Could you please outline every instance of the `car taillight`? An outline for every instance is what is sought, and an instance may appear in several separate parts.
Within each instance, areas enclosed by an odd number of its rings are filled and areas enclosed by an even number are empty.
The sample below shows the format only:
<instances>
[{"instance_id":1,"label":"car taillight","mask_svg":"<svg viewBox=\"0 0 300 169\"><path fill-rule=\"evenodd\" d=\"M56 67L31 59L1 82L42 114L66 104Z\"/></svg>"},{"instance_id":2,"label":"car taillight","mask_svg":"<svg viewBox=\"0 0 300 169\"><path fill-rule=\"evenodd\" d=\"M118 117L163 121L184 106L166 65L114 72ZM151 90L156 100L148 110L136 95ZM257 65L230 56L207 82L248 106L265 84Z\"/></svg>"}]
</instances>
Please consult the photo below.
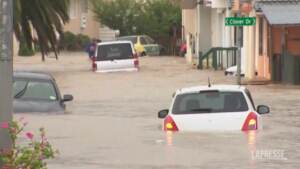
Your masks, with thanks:
<instances>
[{"instance_id":1,"label":"car taillight","mask_svg":"<svg viewBox=\"0 0 300 169\"><path fill-rule=\"evenodd\" d=\"M138 56L135 52L135 54L133 54L134 61L134 65L137 69L139 67L139 63Z\"/></svg>"},{"instance_id":2,"label":"car taillight","mask_svg":"<svg viewBox=\"0 0 300 169\"><path fill-rule=\"evenodd\" d=\"M92 57L92 70L95 71L97 70L96 57Z\"/></svg>"},{"instance_id":3,"label":"car taillight","mask_svg":"<svg viewBox=\"0 0 300 169\"><path fill-rule=\"evenodd\" d=\"M243 131L253 130L257 130L257 124L258 126L257 121L257 116L254 112L250 112L252 113L249 113L243 125L242 130Z\"/></svg>"},{"instance_id":4,"label":"car taillight","mask_svg":"<svg viewBox=\"0 0 300 169\"><path fill-rule=\"evenodd\" d=\"M178 130L177 126L175 122L172 118L171 116L167 116L164 120L164 131L178 131Z\"/></svg>"}]
</instances>

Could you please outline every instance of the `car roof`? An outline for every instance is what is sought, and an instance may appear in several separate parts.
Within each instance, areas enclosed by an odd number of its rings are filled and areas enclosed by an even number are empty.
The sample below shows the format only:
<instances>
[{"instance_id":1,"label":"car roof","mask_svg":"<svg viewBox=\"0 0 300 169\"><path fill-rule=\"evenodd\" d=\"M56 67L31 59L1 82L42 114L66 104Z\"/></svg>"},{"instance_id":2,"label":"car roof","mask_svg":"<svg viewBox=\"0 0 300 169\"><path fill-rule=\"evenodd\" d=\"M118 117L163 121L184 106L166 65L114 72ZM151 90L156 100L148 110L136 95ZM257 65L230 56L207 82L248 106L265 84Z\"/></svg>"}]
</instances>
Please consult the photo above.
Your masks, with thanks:
<instances>
[{"instance_id":1,"label":"car roof","mask_svg":"<svg viewBox=\"0 0 300 169\"><path fill-rule=\"evenodd\" d=\"M229 91L243 91L247 88L246 87L238 85L211 85L211 87L210 87L207 85L202 85L200 86L196 86L192 87L184 88L177 90L178 91L175 93L179 94L190 93L194 93L202 91L212 90Z\"/></svg>"},{"instance_id":2,"label":"car roof","mask_svg":"<svg viewBox=\"0 0 300 169\"><path fill-rule=\"evenodd\" d=\"M13 74L14 78L27 79L42 80L54 80L54 79L50 74L41 72L33 72L19 71L15 71Z\"/></svg>"},{"instance_id":3,"label":"car roof","mask_svg":"<svg viewBox=\"0 0 300 169\"><path fill-rule=\"evenodd\" d=\"M144 37L150 37L147 35L142 34L144 35L135 35L125 36L121 36L117 38L131 38Z\"/></svg>"},{"instance_id":4,"label":"car roof","mask_svg":"<svg viewBox=\"0 0 300 169\"><path fill-rule=\"evenodd\" d=\"M97 46L106 45L115 44L119 44L128 43L132 44L132 42L127 40L117 40L119 41L114 41L104 42L98 43Z\"/></svg>"},{"instance_id":5,"label":"car roof","mask_svg":"<svg viewBox=\"0 0 300 169\"><path fill-rule=\"evenodd\" d=\"M121 36L116 39L121 38L134 38L139 36L141 35L132 35L128 36Z\"/></svg>"}]
</instances>

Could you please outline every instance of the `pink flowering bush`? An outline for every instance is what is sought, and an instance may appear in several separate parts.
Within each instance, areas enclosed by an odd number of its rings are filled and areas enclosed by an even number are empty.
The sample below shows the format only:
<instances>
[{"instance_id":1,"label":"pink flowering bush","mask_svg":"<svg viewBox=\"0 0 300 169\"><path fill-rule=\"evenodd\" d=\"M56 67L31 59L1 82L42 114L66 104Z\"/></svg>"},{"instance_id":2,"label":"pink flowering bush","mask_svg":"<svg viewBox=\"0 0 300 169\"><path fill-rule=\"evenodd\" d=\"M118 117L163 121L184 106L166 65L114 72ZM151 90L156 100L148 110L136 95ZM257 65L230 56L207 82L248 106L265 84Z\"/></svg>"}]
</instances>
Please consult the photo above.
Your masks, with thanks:
<instances>
[{"instance_id":1,"label":"pink flowering bush","mask_svg":"<svg viewBox=\"0 0 300 169\"><path fill-rule=\"evenodd\" d=\"M46 169L47 167L45 160L50 159L55 157L58 152L53 149L51 145L48 141L46 137L44 128L40 128L38 136L34 136L34 134L30 132L25 132L24 127L28 124L22 122L23 118L19 122L15 121L9 122L11 123L5 122L1 124L0 123L0 127L5 130L8 130L12 143L12 147L9 149L4 149L0 150L0 164L2 164L2 169ZM27 139L26 144L22 143L23 144L18 144L19 137L23 138L25 137Z\"/></svg>"}]
</instances>

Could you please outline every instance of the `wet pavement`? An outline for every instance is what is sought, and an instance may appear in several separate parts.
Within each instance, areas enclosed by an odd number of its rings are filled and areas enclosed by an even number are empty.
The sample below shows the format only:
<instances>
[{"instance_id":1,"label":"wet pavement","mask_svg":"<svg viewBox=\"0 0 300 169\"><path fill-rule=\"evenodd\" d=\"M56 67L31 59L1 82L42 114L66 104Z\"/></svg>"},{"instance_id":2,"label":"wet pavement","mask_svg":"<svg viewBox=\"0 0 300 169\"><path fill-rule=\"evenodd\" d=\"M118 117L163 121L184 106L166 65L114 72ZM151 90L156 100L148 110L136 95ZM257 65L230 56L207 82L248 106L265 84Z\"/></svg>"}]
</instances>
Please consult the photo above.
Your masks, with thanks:
<instances>
[{"instance_id":1,"label":"wet pavement","mask_svg":"<svg viewBox=\"0 0 300 169\"><path fill-rule=\"evenodd\" d=\"M171 100L172 93L178 88L199 85L206 85L209 76L213 84L233 84L235 81L234 77L225 77L223 72L218 72L206 70L202 71L197 70L186 64L185 59L177 57L141 57L141 70L137 72L124 72L101 74L91 72L89 61L84 53L62 53L58 61L49 57L43 64L39 56L31 57L16 57L14 68L18 70L29 70L50 72L56 79L63 94L73 94L75 101L67 104L68 110L66 114L17 114L15 118L23 116L29 121L28 130L37 130L42 126L46 128L49 139L61 153L57 158L49 162L49 169L167 169L197 169L201 168L212 169L231 169L235 168L246 169L266 168L279 169L300 169L300 86L278 85L268 85L248 86L253 96L256 105L265 104L271 106L271 114L263 116L264 129L257 132L244 133L240 132L214 133L166 133L161 131L161 121L157 117L157 112L162 109L168 108Z\"/></svg>"}]
</instances>

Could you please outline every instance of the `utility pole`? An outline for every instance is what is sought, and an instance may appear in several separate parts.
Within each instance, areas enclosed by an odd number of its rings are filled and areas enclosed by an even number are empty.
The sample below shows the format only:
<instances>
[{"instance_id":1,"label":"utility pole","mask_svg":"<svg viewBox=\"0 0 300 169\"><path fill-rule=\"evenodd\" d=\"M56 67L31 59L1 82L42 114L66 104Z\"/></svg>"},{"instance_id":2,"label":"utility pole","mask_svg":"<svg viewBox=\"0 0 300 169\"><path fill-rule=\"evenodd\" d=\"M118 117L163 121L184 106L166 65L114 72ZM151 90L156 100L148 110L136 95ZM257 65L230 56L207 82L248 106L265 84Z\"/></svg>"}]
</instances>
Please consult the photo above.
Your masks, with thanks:
<instances>
[{"instance_id":1,"label":"utility pole","mask_svg":"<svg viewBox=\"0 0 300 169\"><path fill-rule=\"evenodd\" d=\"M236 78L237 82L237 85L241 85L241 60L242 54L241 49L243 45L243 28L242 26L238 26L237 29L237 45L238 49L237 54L237 80ZM237 15L239 17L241 17L241 12L239 11Z\"/></svg>"},{"instance_id":2,"label":"utility pole","mask_svg":"<svg viewBox=\"0 0 300 169\"><path fill-rule=\"evenodd\" d=\"M13 75L13 0L0 0L0 125L4 122L8 122L12 120L12 113L13 95L12 97ZM3 129L0 127L0 149L10 148L11 141L7 129Z\"/></svg>"}]
</instances>

